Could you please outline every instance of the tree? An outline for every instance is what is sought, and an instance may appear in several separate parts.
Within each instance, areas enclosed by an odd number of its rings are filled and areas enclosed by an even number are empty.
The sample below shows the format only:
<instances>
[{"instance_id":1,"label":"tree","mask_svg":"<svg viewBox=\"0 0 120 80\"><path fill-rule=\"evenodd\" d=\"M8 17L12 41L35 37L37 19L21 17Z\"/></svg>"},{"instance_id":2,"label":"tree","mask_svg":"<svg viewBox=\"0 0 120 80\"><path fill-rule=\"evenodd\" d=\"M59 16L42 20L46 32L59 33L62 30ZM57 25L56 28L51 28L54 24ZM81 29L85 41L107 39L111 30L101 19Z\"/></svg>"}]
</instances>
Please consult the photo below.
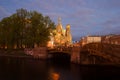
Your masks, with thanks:
<instances>
[{"instance_id":1,"label":"tree","mask_svg":"<svg viewBox=\"0 0 120 80\"><path fill-rule=\"evenodd\" d=\"M25 47L34 47L34 44L37 44L39 46L43 46L44 44L44 47L49 39L50 31L50 30L55 28L53 27L55 27L54 22L53 23L49 16L44 16L40 13L39 13L36 11L28 11L25 9L19 9L15 11L17 12L13 14L9 17L3 18L0 22L0 46L4 48L6 47L9 48L14 48L12 47L16 46L16 48L22 48L24 44Z\"/></svg>"}]
</instances>

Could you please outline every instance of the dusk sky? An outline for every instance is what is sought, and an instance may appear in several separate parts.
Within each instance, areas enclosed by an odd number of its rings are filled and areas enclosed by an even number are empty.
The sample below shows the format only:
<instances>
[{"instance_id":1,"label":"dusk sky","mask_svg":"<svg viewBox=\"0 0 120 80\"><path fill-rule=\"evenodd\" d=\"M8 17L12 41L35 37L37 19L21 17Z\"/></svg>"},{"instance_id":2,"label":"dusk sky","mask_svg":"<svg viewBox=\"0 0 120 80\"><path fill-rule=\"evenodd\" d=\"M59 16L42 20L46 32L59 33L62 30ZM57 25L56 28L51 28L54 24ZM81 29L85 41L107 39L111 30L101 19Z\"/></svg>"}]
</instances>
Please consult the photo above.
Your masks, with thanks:
<instances>
[{"instance_id":1,"label":"dusk sky","mask_svg":"<svg viewBox=\"0 0 120 80\"><path fill-rule=\"evenodd\" d=\"M71 32L74 40L79 40L80 38L80 37L88 35L95 35L112 34L120 34L120 0L0 0L0 20L5 17L9 16L17 11L15 10L18 9L23 8L29 10L34 10L39 12L43 14L44 15L48 15L57 25L57 21L58 17L61 17L63 26L65 28L66 25L69 24L71 25Z\"/></svg>"}]
</instances>

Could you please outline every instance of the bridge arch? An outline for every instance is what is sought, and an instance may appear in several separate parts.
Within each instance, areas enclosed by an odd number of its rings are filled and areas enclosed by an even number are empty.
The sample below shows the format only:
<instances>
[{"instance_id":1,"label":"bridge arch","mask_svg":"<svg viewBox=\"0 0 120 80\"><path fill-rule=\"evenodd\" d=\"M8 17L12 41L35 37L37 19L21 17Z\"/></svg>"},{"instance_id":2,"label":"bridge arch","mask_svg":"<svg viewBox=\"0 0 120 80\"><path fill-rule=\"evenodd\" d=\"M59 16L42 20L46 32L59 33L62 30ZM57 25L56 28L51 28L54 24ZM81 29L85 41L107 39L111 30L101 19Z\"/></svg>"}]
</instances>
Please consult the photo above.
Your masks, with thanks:
<instances>
[{"instance_id":1,"label":"bridge arch","mask_svg":"<svg viewBox=\"0 0 120 80\"><path fill-rule=\"evenodd\" d=\"M97 50L91 49L87 49L81 52L81 63L86 64L106 64L107 62L107 64L111 63L115 63L119 61L114 57L111 55L101 52Z\"/></svg>"},{"instance_id":2,"label":"bridge arch","mask_svg":"<svg viewBox=\"0 0 120 80\"><path fill-rule=\"evenodd\" d=\"M70 63L70 59L71 57L70 53L62 51L63 52L57 51L53 51L55 52L49 52L48 55L49 60L52 60L53 62L64 63Z\"/></svg>"}]
</instances>

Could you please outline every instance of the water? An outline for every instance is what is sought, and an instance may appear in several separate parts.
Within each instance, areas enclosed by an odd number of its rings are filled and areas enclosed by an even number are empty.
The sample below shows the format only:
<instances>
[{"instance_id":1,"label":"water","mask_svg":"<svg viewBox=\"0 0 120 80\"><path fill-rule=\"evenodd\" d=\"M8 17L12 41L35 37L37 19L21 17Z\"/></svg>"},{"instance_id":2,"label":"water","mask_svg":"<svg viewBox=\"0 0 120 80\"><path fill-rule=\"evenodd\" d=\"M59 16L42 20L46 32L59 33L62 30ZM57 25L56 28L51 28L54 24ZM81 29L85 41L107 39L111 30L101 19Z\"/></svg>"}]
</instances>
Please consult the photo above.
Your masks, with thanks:
<instances>
[{"instance_id":1,"label":"water","mask_svg":"<svg viewBox=\"0 0 120 80\"><path fill-rule=\"evenodd\" d=\"M120 67L116 66L83 66L69 63L65 63L61 62L57 63L57 61L46 61L33 59L27 58L20 58L4 57L0 57L0 80L120 80Z\"/></svg>"}]
</instances>

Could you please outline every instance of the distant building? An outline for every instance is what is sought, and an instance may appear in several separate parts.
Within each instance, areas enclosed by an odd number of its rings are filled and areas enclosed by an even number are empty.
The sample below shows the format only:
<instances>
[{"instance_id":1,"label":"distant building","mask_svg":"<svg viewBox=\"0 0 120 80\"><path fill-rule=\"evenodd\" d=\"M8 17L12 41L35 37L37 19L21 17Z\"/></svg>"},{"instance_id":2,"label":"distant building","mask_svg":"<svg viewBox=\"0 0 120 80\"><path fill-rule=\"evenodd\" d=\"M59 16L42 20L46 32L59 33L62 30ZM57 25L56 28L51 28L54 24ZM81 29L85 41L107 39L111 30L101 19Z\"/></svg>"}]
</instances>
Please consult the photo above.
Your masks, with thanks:
<instances>
[{"instance_id":1,"label":"distant building","mask_svg":"<svg viewBox=\"0 0 120 80\"><path fill-rule=\"evenodd\" d=\"M72 46L79 47L80 47L80 42L78 41L74 41L76 42L73 42Z\"/></svg>"},{"instance_id":2,"label":"distant building","mask_svg":"<svg viewBox=\"0 0 120 80\"><path fill-rule=\"evenodd\" d=\"M102 39L102 43L114 44L119 45L120 45L120 35L106 35L108 36L103 36Z\"/></svg>"},{"instance_id":3,"label":"distant building","mask_svg":"<svg viewBox=\"0 0 120 80\"><path fill-rule=\"evenodd\" d=\"M96 43L101 42L101 36L85 36L87 37L83 37L80 42L80 43L82 46L86 44L92 43Z\"/></svg>"}]
</instances>

